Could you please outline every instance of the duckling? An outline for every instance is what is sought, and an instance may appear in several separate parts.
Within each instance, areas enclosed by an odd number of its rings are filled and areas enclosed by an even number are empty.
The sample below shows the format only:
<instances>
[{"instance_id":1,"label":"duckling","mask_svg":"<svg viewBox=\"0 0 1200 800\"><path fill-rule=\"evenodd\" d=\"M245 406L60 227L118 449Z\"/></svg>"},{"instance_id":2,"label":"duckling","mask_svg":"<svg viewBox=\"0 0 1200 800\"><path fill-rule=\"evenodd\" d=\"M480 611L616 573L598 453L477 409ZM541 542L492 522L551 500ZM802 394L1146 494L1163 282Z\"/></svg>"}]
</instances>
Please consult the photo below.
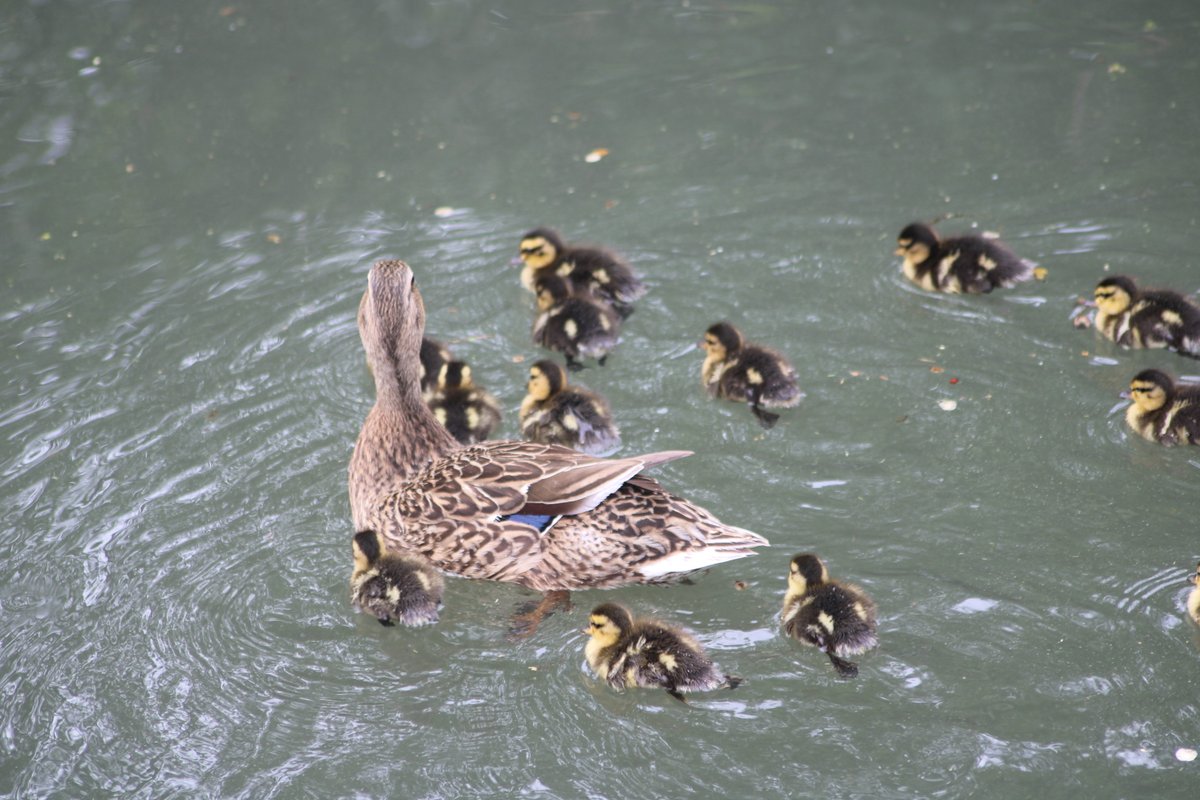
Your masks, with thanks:
<instances>
[{"instance_id":1,"label":"duckling","mask_svg":"<svg viewBox=\"0 0 1200 800\"><path fill-rule=\"evenodd\" d=\"M535 284L539 314L534 323L532 334L535 344L564 354L568 369L577 370L584 366L575 359L582 357L595 358L602 367L608 355L619 341L620 316L613 308L587 294L572 294L568 282L555 274L538 276Z\"/></svg>"},{"instance_id":2,"label":"duckling","mask_svg":"<svg viewBox=\"0 0 1200 800\"><path fill-rule=\"evenodd\" d=\"M998 240L978 235L966 235L942 240L929 225L917 221L903 228L898 237L898 246L894 254L904 258L903 269L905 277L925 290L952 293L987 293L996 288L1007 288L1034 276L1033 264L1017 256Z\"/></svg>"},{"instance_id":3,"label":"duckling","mask_svg":"<svg viewBox=\"0 0 1200 800\"><path fill-rule=\"evenodd\" d=\"M461 444L471 444L484 441L501 420L501 410L493 395L474 385L469 365L459 361L450 361L442 365L437 377L436 388L427 403L437 419Z\"/></svg>"},{"instance_id":4,"label":"duckling","mask_svg":"<svg viewBox=\"0 0 1200 800\"><path fill-rule=\"evenodd\" d=\"M615 689L638 687L661 687L678 700L687 702L682 693L736 687L743 679L723 672L707 657L700 645L692 636L678 628L650 619L634 619L628 609L616 603L604 603L591 611L588 627L582 630L591 637L585 647L585 656L589 665L599 678Z\"/></svg>"},{"instance_id":5,"label":"duckling","mask_svg":"<svg viewBox=\"0 0 1200 800\"><path fill-rule=\"evenodd\" d=\"M626 262L608 250L566 245L556 231L546 228L537 228L525 234L519 243L519 256L524 265L520 279L526 288L536 293L537 278L553 274L567 279L574 293L592 293L612 306L623 319L633 312L633 303L645 295L645 287Z\"/></svg>"},{"instance_id":6,"label":"duckling","mask_svg":"<svg viewBox=\"0 0 1200 800\"><path fill-rule=\"evenodd\" d=\"M858 675L858 665L843 658L877 646L875 604L858 586L830 579L824 563L814 554L795 555L790 564L788 582L781 617L785 633L804 643L815 646L827 655L839 675L845 679Z\"/></svg>"},{"instance_id":7,"label":"duckling","mask_svg":"<svg viewBox=\"0 0 1200 800\"><path fill-rule=\"evenodd\" d=\"M779 414L768 412L763 407L792 407L798 404L803 395L797 384L795 369L783 355L769 348L745 341L740 331L728 322L719 322L708 328L700 345L707 353L702 368L702 382L711 396L750 404L751 410L764 428L772 428L779 419Z\"/></svg>"},{"instance_id":8,"label":"duckling","mask_svg":"<svg viewBox=\"0 0 1200 800\"><path fill-rule=\"evenodd\" d=\"M597 455L611 452L620 446L620 433L613 420L607 403L600 395L578 386L568 386L566 374L562 367L554 361L542 360L533 364L530 369L526 395L520 409L522 436L529 441L568 446L586 454Z\"/></svg>"},{"instance_id":9,"label":"duckling","mask_svg":"<svg viewBox=\"0 0 1200 800\"><path fill-rule=\"evenodd\" d=\"M421 367L420 376L422 395L428 404L437 389L437 384L442 367L453 358L451 351L443 344L431 338L422 337L419 357Z\"/></svg>"},{"instance_id":10,"label":"duckling","mask_svg":"<svg viewBox=\"0 0 1200 800\"><path fill-rule=\"evenodd\" d=\"M1166 348L1194 358L1200 358L1200 306L1177 292L1166 290L1140 290L1131 278L1120 275L1105 278L1097 284L1094 294L1097 307L1095 326L1105 337L1121 346L1131 348Z\"/></svg>"},{"instance_id":11,"label":"duckling","mask_svg":"<svg viewBox=\"0 0 1200 800\"><path fill-rule=\"evenodd\" d=\"M352 599L356 609L375 616L382 625L392 626L396 620L407 626L419 626L437 622L444 589L443 577L423 558L412 555L401 555L388 552L382 537L375 530L364 530L356 533L353 539L354 569L351 578Z\"/></svg>"},{"instance_id":12,"label":"duckling","mask_svg":"<svg viewBox=\"0 0 1200 800\"><path fill-rule=\"evenodd\" d=\"M1189 580L1195 587L1188 596L1186 606L1189 614L1196 623L1200 625L1200 564L1198 564L1196 572L1189 576Z\"/></svg>"},{"instance_id":13,"label":"duckling","mask_svg":"<svg viewBox=\"0 0 1200 800\"><path fill-rule=\"evenodd\" d=\"M1130 394L1133 401L1126 412L1126 423L1137 433L1148 440L1160 442L1165 445L1182 444L1200 444L1200 385L1179 384L1168 374L1156 369L1146 369L1135 375L1130 384Z\"/></svg>"}]
</instances>

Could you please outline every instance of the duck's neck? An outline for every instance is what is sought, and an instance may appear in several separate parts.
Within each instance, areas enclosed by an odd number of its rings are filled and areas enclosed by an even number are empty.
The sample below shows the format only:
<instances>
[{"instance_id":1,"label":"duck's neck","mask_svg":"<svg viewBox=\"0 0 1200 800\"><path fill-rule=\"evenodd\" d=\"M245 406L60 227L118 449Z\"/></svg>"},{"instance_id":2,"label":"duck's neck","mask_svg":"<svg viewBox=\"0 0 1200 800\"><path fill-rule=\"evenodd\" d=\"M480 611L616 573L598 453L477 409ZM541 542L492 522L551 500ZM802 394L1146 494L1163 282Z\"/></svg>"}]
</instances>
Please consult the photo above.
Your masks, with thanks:
<instances>
[{"instance_id":1,"label":"duck's neck","mask_svg":"<svg viewBox=\"0 0 1200 800\"><path fill-rule=\"evenodd\" d=\"M460 446L443 426L438 423L421 396L419 376L399 373L390 358L373 361L377 401L368 414L358 437L350 464L350 497L353 522L357 531L369 527L371 515L381 498L403 486L416 472Z\"/></svg>"}]
</instances>

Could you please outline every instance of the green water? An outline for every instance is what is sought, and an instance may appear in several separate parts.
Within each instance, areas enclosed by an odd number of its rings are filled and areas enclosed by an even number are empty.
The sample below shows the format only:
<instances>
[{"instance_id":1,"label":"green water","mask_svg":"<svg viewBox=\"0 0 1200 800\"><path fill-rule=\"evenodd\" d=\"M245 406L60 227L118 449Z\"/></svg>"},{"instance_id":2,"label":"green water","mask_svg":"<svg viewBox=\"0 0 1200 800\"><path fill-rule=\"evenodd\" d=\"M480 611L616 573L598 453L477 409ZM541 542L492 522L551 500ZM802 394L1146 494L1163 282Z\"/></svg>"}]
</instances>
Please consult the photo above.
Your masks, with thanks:
<instances>
[{"instance_id":1,"label":"green water","mask_svg":"<svg viewBox=\"0 0 1200 800\"><path fill-rule=\"evenodd\" d=\"M359 3L13 2L0 9L0 334L6 375L0 412L0 795L7 797L1027 797L1180 797L1194 795L1200 762L1178 760L1179 748L1200 749L1200 634L1183 613L1187 574L1200 558L1200 451L1157 447L1125 432L1118 394L1147 365L1195 375L1200 365L1170 353L1124 352L1070 325L1070 313L1107 269L1194 294L1200 287L1195 257L1200 209L1200 18L1191 2L797 3ZM760 555L718 567L691 586L580 593L530 641L506 642L507 615L530 594L515 587L450 579L441 624L422 630L386 629L352 611L346 463L372 394L353 317L371 260L395 256L412 264L428 306L429 332L448 342L503 404L511 437L529 360L532 305L511 264L521 232L542 223L622 251L650 286L609 365L579 375L613 404L627 453L682 448L697 452L656 472L669 487L773 541ZM579 630L591 605L610 598L687 626L744 686L682 705L660 692L613 693L586 672ZM859 679L840 682L822 657L778 636L776 619L790 555L811 548L879 604L881 648L862 657ZM945 214L942 230L990 229L1049 270L1048 280L986 297L934 297L905 284L891 250L904 223ZM699 386L701 332L721 317L791 355L807 397L767 434L743 407L709 401Z\"/></svg>"}]
</instances>

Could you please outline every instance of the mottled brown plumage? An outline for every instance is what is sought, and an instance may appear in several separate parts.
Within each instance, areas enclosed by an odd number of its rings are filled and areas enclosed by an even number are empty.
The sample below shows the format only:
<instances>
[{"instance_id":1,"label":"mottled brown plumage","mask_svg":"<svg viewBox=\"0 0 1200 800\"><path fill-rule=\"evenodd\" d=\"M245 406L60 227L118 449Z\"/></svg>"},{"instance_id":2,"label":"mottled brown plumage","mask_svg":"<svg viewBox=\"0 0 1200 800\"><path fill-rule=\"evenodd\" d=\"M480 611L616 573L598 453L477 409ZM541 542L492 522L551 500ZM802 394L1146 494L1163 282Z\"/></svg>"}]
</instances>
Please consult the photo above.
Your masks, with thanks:
<instances>
[{"instance_id":1,"label":"mottled brown plumage","mask_svg":"<svg viewBox=\"0 0 1200 800\"><path fill-rule=\"evenodd\" d=\"M463 448L441 427L421 399L418 356L424 320L424 308L409 267L398 261L378 261L372 268L359 313L360 334L376 379L377 399L362 428L351 460L349 482L355 528L376 530L397 551L419 553L439 569L470 577L514 582L540 591L668 581L720 562L748 555L767 541L753 532L723 524L707 511L663 490L657 482L639 473L648 466L688 455L680 450L619 459L599 459L560 446L510 441L490 441Z\"/></svg>"}]
</instances>

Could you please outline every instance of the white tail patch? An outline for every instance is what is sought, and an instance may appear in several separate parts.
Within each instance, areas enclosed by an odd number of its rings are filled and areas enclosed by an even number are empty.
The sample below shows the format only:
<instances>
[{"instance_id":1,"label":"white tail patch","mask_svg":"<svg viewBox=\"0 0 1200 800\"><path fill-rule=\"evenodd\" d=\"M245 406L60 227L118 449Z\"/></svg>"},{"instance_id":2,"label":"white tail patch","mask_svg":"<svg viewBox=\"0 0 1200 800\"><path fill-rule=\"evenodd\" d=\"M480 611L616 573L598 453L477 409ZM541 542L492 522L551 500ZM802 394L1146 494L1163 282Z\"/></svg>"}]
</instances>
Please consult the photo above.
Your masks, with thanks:
<instances>
[{"instance_id":1,"label":"white tail patch","mask_svg":"<svg viewBox=\"0 0 1200 800\"><path fill-rule=\"evenodd\" d=\"M753 385L759 385L763 383L763 376L759 371L753 368L747 368L747 378L749 383Z\"/></svg>"},{"instance_id":2,"label":"white tail patch","mask_svg":"<svg viewBox=\"0 0 1200 800\"><path fill-rule=\"evenodd\" d=\"M564 323L564 331L568 338L573 340L577 337L578 331L578 327L576 323L573 319L567 319Z\"/></svg>"},{"instance_id":3,"label":"white tail patch","mask_svg":"<svg viewBox=\"0 0 1200 800\"><path fill-rule=\"evenodd\" d=\"M832 617L827 613L823 611L819 611L817 621L829 634L834 633L835 623Z\"/></svg>"},{"instance_id":4,"label":"white tail patch","mask_svg":"<svg viewBox=\"0 0 1200 800\"><path fill-rule=\"evenodd\" d=\"M638 567L638 573L647 578L659 578L674 574L684 574L709 567L713 565L741 558L752 554L752 551L742 549L726 550L709 547L700 549L679 551L643 564Z\"/></svg>"}]
</instances>

